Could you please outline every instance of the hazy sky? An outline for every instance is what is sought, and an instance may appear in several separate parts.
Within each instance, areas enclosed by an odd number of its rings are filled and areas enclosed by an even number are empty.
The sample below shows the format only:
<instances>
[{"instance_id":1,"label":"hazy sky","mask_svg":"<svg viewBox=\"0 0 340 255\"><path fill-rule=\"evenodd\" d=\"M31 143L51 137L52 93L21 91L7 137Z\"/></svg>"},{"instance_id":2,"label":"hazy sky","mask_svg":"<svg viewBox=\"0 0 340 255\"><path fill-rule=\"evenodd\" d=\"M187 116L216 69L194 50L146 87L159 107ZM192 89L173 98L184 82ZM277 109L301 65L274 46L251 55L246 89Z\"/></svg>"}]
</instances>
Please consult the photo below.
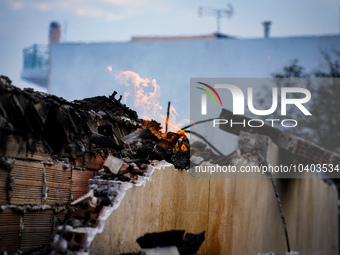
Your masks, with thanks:
<instances>
[{"instance_id":1,"label":"hazy sky","mask_svg":"<svg viewBox=\"0 0 340 255\"><path fill-rule=\"evenodd\" d=\"M210 34L216 31L216 18L212 17L198 18L198 6L218 8L225 8L228 2L234 7L234 14L231 19L221 19L221 32L243 38L263 37L262 20L272 20L271 36L277 37L286 36L339 34L339 0L233 0L227 1L213 0L64 0L0 0L0 74L9 76L15 85L21 87L31 86L19 78L22 70L22 49L35 44L47 44L49 22L58 21L62 26L62 41L127 41L134 35L187 35Z\"/></svg>"}]
</instances>

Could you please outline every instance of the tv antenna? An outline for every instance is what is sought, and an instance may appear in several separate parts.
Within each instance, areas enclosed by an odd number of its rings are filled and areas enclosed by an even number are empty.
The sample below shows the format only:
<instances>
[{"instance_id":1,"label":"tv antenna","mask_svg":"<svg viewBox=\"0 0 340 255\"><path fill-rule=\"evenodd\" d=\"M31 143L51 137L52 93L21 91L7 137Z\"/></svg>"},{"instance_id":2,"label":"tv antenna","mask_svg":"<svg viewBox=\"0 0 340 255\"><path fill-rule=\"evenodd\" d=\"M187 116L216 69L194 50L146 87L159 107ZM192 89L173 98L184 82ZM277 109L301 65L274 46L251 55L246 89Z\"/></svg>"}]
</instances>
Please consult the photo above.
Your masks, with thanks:
<instances>
[{"instance_id":1,"label":"tv antenna","mask_svg":"<svg viewBox=\"0 0 340 255\"><path fill-rule=\"evenodd\" d=\"M227 8L221 8L215 9L217 8L203 7L199 7L198 10L198 15L199 17L214 16L216 17L217 25L217 34L221 33L220 32L220 21L222 17L225 18L231 18L234 12L233 8L231 4L227 4Z\"/></svg>"}]
</instances>

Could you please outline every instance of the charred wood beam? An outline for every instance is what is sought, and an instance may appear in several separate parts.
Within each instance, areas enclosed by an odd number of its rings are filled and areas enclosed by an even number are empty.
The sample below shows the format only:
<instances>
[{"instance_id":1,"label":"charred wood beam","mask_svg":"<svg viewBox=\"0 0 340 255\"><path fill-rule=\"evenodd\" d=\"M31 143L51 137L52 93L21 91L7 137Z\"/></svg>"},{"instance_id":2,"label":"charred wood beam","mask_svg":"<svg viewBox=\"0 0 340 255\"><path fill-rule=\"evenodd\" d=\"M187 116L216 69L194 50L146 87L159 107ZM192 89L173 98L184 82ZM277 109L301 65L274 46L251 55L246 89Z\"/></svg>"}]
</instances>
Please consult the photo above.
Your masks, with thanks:
<instances>
[{"instance_id":1,"label":"charred wood beam","mask_svg":"<svg viewBox=\"0 0 340 255\"><path fill-rule=\"evenodd\" d=\"M91 142L100 146L108 148L112 148L116 150L120 150L121 148L121 146L117 145L117 144L114 139L108 137L97 133L92 132L91 137Z\"/></svg>"},{"instance_id":2,"label":"charred wood beam","mask_svg":"<svg viewBox=\"0 0 340 255\"><path fill-rule=\"evenodd\" d=\"M200 138L201 139L209 146L214 150L221 156L224 156L221 152L206 139L205 138L205 137L197 133L197 132L187 130L184 132L190 133Z\"/></svg>"},{"instance_id":3,"label":"charred wood beam","mask_svg":"<svg viewBox=\"0 0 340 255\"><path fill-rule=\"evenodd\" d=\"M168 126L169 120L170 108L170 104L171 104L169 100L168 104L167 111L166 124L165 122L166 125L165 132L168 133Z\"/></svg>"},{"instance_id":4,"label":"charred wood beam","mask_svg":"<svg viewBox=\"0 0 340 255\"><path fill-rule=\"evenodd\" d=\"M181 130L184 130L191 127L196 125L199 124L207 122L210 122L214 120L215 119L217 118L209 118L211 119L201 120L203 121L198 121L188 125L181 128Z\"/></svg>"}]
</instances>

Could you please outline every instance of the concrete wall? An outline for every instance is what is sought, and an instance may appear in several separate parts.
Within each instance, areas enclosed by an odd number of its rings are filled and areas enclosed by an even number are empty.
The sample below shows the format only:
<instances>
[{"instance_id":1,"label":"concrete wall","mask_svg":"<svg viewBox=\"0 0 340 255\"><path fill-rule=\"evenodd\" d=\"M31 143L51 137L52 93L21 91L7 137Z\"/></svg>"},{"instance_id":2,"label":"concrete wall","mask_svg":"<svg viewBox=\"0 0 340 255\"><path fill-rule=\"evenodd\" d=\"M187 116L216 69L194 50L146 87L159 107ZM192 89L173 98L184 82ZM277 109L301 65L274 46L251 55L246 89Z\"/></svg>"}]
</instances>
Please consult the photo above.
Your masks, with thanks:
<instances>
[{"instance_id":1,"label":"concrete wall","mask_svg":"<svg viewBox=\"0 0 340 255\"><path fill-rule=\"evenodd\" d=\"M176 108L183 118L189 118L189 78L262 78L269 77L274 72L279 72L295 58L299 59L301 64L308 71L318 68L324 61L321 51L326 51L330 53L334 49L340 50L340 36L320 36L316 37L295 37L262 39L230 39L179 41L130 42L112 43L69 43L53 44L52 49L49 92L70 100L99 95L111 95L114 89L123 94L126 86L117 84L114 75L121 71L131 70L137 73L142 77L150 77L156 79L161 88L161 96L159 101L165 113L168 101ZM112 66L112 72L108 71L107 66Z\"/></svg>"},{"instance_id":2,"label":"concrete wall","mask_svg":"<svg viewBox=\"0 0 340 255\"><path fill-rule=\"evenodd\" d=\"M169 166L161 170L157 170L153 173L151 182L147 182L145 186L135 186L128 190L120 205L106 220L103 232L97 235L91 245L90 254L118 254L140 250L135 239L149 232L182 229L193 234L206 230L206 239L198 254L255 254L273 251L282 255L286 250L286 245L278 207L270 180L257 178L245 179L210 178L192 178L188 172L175 170ZM338 254L338 223L337 192L335 188L318 178L307 178L305 179L276 180L280 188L280 192L288 227L291 249L308 255L327 254Z\"/></svg>"}]
</instances>

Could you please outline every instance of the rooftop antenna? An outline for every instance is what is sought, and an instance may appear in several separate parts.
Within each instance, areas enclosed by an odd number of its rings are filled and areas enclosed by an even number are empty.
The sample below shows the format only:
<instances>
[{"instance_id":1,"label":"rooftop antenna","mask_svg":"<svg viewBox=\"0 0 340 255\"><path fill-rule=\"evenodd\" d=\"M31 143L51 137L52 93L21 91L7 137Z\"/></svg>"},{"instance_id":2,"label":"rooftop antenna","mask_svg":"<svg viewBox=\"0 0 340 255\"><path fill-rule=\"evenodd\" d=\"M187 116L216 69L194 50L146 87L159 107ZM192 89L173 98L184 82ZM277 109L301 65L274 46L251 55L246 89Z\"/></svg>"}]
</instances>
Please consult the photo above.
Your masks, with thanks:
<instances>
[{"instance_id":1,"label":"rooftop antenna","mask_svg":"<svg viewBox=\"0 0 340 255\"><path fill-rule=\"evenodd\" d=\"M199 17L214 16L216 17L217 25L217 34L220 34L220 21L222 17L225 18L229 18L233 15L234 11L232 6L231 4L227 4L227 8L221 8L215 9L217 8L203 7L199 7L198 11L198 15Z\"/></svg>"},{"instance_id":2,"label":"rooftop antenna","mask_svg":"<svg viewBox=\"0 0 340 255\"><path fill-rule=\"evenodd\" d=\"M264 28L264 38L269 38L270 27L272 23L271 21L265 21L263 22L262 23L262 24Z\"/></svg>"}]
</instances>

